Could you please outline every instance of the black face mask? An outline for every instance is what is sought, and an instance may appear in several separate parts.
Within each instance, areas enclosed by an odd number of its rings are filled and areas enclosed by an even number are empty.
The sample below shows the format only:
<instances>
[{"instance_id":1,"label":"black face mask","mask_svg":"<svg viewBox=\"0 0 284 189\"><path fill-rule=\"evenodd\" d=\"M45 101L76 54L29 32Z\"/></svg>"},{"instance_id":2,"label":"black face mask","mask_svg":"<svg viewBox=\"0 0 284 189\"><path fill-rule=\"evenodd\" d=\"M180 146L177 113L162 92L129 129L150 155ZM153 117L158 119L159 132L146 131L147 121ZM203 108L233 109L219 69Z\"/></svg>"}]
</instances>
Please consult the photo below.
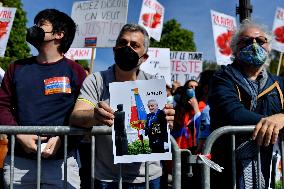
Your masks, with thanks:
<instances>
[{"instance_id":1,"label":"black face mask","mask_svg":"<svg viewBox=\"0 0 284 189\"><path fill-rule=\"evenodd\" d=\"M43 29L35 25L35 26L32 27L27 29L26 40L28 42L35 47L38 48L40 44L44 41L45 33Z\"/></svg>"},{"instance_id":2,"label":"black face mask","mask_svg":"<svg viewBox=\"0 0 284 189\"><path fill-rule=\"evenodd\" d=\"M114 57L116 63L121 70L126 71L130 71L135 68L136 68L139 62L140 57L139 56L131 47L127 46L123 47L114 49L115 56Z\"/></svg>"}]
</instances>

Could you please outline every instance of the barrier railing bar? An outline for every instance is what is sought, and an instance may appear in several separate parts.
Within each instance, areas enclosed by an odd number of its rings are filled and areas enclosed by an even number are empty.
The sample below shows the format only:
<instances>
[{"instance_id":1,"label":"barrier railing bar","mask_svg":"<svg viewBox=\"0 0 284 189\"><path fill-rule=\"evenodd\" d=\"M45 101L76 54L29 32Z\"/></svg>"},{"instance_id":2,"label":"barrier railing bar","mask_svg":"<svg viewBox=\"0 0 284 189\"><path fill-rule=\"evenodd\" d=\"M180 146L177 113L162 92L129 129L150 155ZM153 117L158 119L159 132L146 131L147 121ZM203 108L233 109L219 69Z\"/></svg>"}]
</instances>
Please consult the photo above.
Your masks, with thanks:
<instances>
[{"instance_id":1,"label":"barrier railing bar","mask_svg":"<svg viewBox=\"0 0 284 189\"><path fill-rule=\"evenodd\" d=\"M95 167L95 138L92 134L91 139L91 167ZM94 189L95 177L95 169L91 169L91 189Z\"/></svg>"},{"instance_id":2,"label":"barrier railing bar","mask_svg":"<svg viewBox=\"0 0 284 189\"><path fill-rule=\"evenodd\" d=\"M174 136L170 136L171 144L172 155L173 161L173 166L174 168L172 174L172 178L173 182L172 185L173 189L180 189L181 187L181 152L176 142L176 140L172 137Z\"/></svg>"},{"instance_id":3,"label":"barrier railing bar","mask_svg":"<svg viewBox=\"0 0 284 189\"><path fill-rule=\"evenodd\" d=\"M231 143L232 149L231 147L232 151L231 153L232 155L232 188L235 189L236 189L236 162L235 147L235 137L234 133L231 137Z\"/></svg>"},{"instance_id":4,"label":"barrier railing bar","mask_svg":"<svg viewBox=\"0 0 284 189\"><path fill-rule=\"evenodd\" d=\"M258 181L257 186L258 184L258 188L262 188L261 185L261 176L260 172L261 168L261 162L260 164L261 160L260 152L260 148L258 145L257 150L257 167Z\"/></svg>"},{"instance_id":5,"label":"barrier railing bar","mask_svg":"<svg viewBox=\"0 0 284 189\"><path fill-rule=\"evenodd\" d=\"M119 173L118 186L119 189L122 189L122 165L120 162L119 167Z\"/></svg>"},{"instance_id":6,"label":"barrier railing bar","mask_svg":"<svg viewBox=\"0 0 284 189\"><path fill-rule=\"evenodd\" d=\"M228 134L243 133L252 132L255 127L256 126L227 126L216 129L212 132L206 140L205 143L203 150L203 154L209 154L214 143L221 135ZM201 164L201 168L202 184L202 189L210 189L210 167L206 166L205 164Z\"/></svg>"},{"instance_id":7,"label":"barrier railing bar","mask_svg":"<svg viewBox=\"0 0 284 189\"><path fill-rule=\"evenodd\" d=\"M68 137L67 135L64 135L64 161L63 159L64 163L64 188L67 189L67 173L68 175L67 170L67 151Z\"/></svg>"},{"instance_id":8,"label":"barrier railing bar","mask_svg":"<svg viewBox=\"0 0 284 189\"><path fill-rule=\"evenodd\" d=\"M13 189L12 181L14 177L14 157L15 135L18 134L28 134L41 135L39 136L46 135L63 135L66 137L68 136L65 134L72 135L92 135L92 161L91 163L93 168L95 165L95 137L93 136L100 135L110 135L112 131L111 127L103 126L95 126L90 129L79 128L67 126L46 126L42 127L34 126L14 126L4 125L0 127L0 133L13 135L11 137L11 153L10 180L11 182L10 189ZM180 150L174 138L171 136L170 141L171 139L171 144L173 160L173 166L174 166L172 175L173 177L173 181L172 185L174 189L180 189L181 177L181 163ZM92 180L91 187L94 188L95 172L92 168ZM148 172L145 174L145 181L149 180L146 176L150 176ZM67 160L64 160L64 166L67 165ZM65 166L63 170L65 171ZM66 176L68 175L64 173ZM147 181L146 184L147 186ZM148 184L149 186L149 181Z\"/></svg>"},{"instance_id":9,"label":"barrier railing bar","mask_svg":"<svg viewBox=\"0 0 284 189\"><path fill-rule=\"evenodd\" d=\"M145 162L145 189L149 189L149 162Z\"/></svg>"},{"instance_id":10,"label":"barrier railing bar","mask_svg":"<svg viewBox=\"0 0 284 189\"><path fill-rule=\"evenodd\" d=\"M10 189L13 189L14 171L14 155L15 139L15 135L11 135L11 155L10 170Z\"/></svg>"},{"instance_id":11,"label":"barrier railing bar","mask_svg":"<svg viewBox=\"0 0 284 189\"><path fill-rule=\"evenodd\" d=\"M194 157L189 149L180 149L181 153L185 154L186 152L187 158L187 162L188 170L187 177L191 177L193 176L192 165L192 164L196 164L198 162L198 158L195 154Z\"/></svg>"},{"instance_id":12,"label":"barrier railing bar","mask_svg":"<svg viewBox=\"0 0 284 189\"><path fill-rule=\"evenodd\" d=\"M41 188L40 184L42 183L40 183L41 177L41 140L40 136L38 136L37 143L37 189L40 189Z\"/></svg>"}]
</instances>

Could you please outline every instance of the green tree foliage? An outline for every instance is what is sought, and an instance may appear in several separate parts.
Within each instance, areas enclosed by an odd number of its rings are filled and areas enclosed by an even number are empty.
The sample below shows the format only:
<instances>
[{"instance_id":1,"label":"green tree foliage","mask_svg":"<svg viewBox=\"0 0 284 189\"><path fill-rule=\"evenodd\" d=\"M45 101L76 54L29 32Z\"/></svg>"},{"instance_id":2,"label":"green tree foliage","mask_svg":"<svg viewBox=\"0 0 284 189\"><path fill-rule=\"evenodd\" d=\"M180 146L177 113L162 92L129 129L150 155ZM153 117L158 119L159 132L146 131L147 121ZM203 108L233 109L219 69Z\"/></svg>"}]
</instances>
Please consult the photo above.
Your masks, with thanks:
<instances>
[{"instance_id":1,"label":"green tree foliage","mask_svg":"<svg viewBox=\"0 0 284 189\"><path fill-rule=\"evenodd\" d=\"M11 30L4 57L0 58L0 66L5 70L6 70L9 64L15 60L25 58L31 56L30 51L30 49L27 44L25 39L26 33L26 21L27 23L26 15L25 11L22 8L22 4L21 0L1 0L1 3L2 1L4 7L12 7L17 8L12 28Z\"/></svg>"},{"instance_id":2,"label":"green tree foliage","mask_svg":"<svg viewBox=\"0 0 284 189\"><path fill-rule=\"evenodd\" d=\"M203 70L216 70L220 68L220 64L219 66L216 62L212 61L208 61L204 60L203 63Z\"/></svg>"},{"instance_id":3,"label":"green tree foliage","mask_svg":"<svg viewBox=\"0 0 284 189\"><path fill-rule=\"evenodd\" d=\"M89 68L89 65L88 60L77 60L79 61L75 61L79 64L85 69Z\"/></svg>"},{"instance_id":4,"label":"green tree foliage","mask_svg":"<svg viewBox=\"0 0 284 189\"><path fill-rule=\"evenodd\" d=\"M171 51L196 51L196 46L193 40L193 32L190 31L185 29L181 28L181 24L176 21L175 19L172 19L164 23L160 42L155 41L151 37L151 41L150 45L151 47L170 48Z\"/></svg>"},{"instance_id":5,"label":"green tree foliage","mask_svg":"<svg viewBox=\"0 0 284 189\"><path fill-rule=\"evenodd\" d=\"M271 61L269 65L269 70L271 73L276 75L277 74L278 64L279 64L280 52L273 50L272 50L270 55ZM283 71L283 65L281 65L280 74L283 73L284 69Z\"/></svg>"}]
</instances>

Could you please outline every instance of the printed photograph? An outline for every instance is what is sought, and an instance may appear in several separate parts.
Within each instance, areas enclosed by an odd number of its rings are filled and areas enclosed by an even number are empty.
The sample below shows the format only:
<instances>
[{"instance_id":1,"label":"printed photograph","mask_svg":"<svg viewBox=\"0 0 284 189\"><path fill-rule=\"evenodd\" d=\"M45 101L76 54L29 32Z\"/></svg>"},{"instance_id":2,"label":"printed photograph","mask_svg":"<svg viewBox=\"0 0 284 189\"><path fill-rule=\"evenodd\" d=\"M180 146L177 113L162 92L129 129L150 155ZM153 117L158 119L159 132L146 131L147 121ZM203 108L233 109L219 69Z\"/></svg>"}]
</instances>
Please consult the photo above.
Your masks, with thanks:
<instances>
[{"instance_id":1,"label":"printed photograph","mask_svg":"<svg viewBox=\"0 0 284 189\"><path fill-rule=\"evenodd\" d=\"M171 159L171 152L168 126L163 109L166 103L166 84L164 79L155 79L155 80L116 82L110 84L110 105L115 110L115 116L112 135L114 159L115 163L122 163L139 162L163 160L167 160Z\"/></svg>"}]
</instances>

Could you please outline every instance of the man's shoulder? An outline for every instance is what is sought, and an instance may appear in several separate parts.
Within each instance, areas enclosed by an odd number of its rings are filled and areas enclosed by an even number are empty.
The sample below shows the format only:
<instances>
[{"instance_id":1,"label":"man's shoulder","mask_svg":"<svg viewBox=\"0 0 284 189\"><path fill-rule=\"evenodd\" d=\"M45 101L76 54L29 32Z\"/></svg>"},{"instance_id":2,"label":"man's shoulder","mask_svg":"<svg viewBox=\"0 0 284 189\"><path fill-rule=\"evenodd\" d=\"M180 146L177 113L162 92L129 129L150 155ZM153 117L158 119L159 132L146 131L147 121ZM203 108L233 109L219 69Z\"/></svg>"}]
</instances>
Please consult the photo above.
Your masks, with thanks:
<instances>
[{"instance_id":1,"label":"man's shoulder","mask_svg":"<svg viewBox=\"0 0 284 189\"><path fill-rule=\"evenodd\" d=\"M35 56L31 56L33 57L30 57L22 59L17 60L14 62L12 62L12 64L19 65L31 64L36 62L36 60Z\"/></svg>"},{"instance_id":2,"label":"man's shoulder","mask_svg":"<svg viewBox=\"0 0 284 189\"><path fill-rule=\"evenodd\" d=\"M145 72L143 70L139 69L138 75L138 79L140 80L144 80L155 79L155 76Z\"/></svg>"},{"instance_id":3,"label":"man's shoulder","mask_svg":"<svg viewBox=\"0 0 284 189\"><path fill-rule=\"evenodd\" d=\"M65 57L63 60L65 62L72 67L76 69L83 70L85 69L78 63L72 60Z\"/></svg>"}]
</instances>

